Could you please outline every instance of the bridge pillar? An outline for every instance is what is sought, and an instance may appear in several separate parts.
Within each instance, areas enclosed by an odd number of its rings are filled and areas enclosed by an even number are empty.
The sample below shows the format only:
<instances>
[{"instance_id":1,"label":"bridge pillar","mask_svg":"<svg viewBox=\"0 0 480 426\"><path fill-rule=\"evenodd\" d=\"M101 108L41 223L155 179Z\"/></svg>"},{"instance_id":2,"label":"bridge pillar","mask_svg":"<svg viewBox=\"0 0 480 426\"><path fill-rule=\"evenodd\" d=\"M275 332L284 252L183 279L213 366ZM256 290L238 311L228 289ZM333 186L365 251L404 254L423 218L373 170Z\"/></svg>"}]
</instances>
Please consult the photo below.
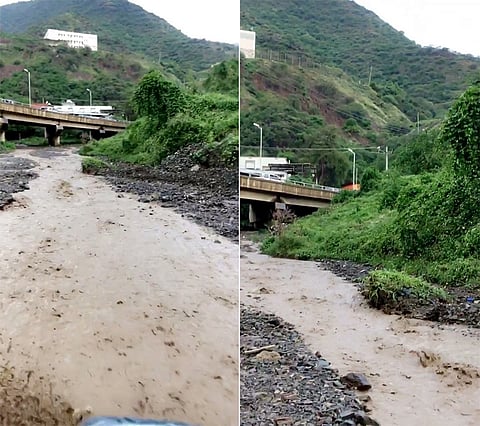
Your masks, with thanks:
<instances>
[{"instance_id":1,"label":"bridge pillar","mask_svg":"<svg viewBox=\"0 0 480 426\"><path fill-rule=\"evenodd\" d=\"M0 118L0 143L2 143L6 141L6 133L8 126L8 119L1 117Z\"/></svg>"},{"instance_id":2,"label":"bridge pillar","mask_svg":"<svg viewBox=\"0 0 480 426\"><path fill-rule=\"evenodd\" d=\"M54 125L56 126L47 126L46 129L46 134L49 146L59 146L60 144L60 137L63 131L63 126L59 125Z\"/></svg>"},{"instance_id":3,"label":"bridge pillar","mask_svg":"<svg viewBox=\"0 0 480 426\"><path fill-rule=\"evenodd\" d=\"M248 216L249 222L255 226L259 226L271 220L272 216L272 211L273 209L271 203L259 202L249 202Z\"/></svg>"},{"instance_id":4,"label":"bridge pillar","mask_svg":"<svg viewBox=\"0 0 480 426\"><path fill-rule=\"evenodd\" d=\"M249 215L248 213L249 218L249 222L251 223L255 223L257 220L257 216L255 210L253 206L254 205L250 203L249 206Z\"/></svg>"}]
</instances>

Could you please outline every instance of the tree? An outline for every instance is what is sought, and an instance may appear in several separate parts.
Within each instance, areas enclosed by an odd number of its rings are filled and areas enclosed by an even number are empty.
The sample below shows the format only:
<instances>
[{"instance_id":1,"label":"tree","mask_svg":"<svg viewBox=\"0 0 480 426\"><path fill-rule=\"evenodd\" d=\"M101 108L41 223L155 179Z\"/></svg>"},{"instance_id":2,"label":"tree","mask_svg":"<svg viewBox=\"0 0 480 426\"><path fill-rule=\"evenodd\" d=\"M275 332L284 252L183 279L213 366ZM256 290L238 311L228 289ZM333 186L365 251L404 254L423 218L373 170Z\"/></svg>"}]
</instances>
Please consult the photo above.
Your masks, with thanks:
<instances>
[{"instance_id":1,"label":"tree","mask_svg":"<svg viewBox=\"0 0 480 426\"><path fill-rule=\"evenodd\" d=\"M480 171L479 167L480 163L480 81L466 90L450 109L442 130L442 136L443 140L451 145L454 150L455 160L455 172L469 179L476 180L478 179Z\"/></svg>"},{"instance_id":2,"label":"tree","mask_svg":"<svg viewBox=\"0 0 480 426\"><path fill-rule=\"evenodd\" d=\"M160 125L164 124L171 118L185 109L186 100L184 94L181 89L174 84L168 81L157 71L153 70L146 74L142 79L134 92L133 101L134 107L139 116L146 116L157 119Z\"/></svg>"}]
</instances>

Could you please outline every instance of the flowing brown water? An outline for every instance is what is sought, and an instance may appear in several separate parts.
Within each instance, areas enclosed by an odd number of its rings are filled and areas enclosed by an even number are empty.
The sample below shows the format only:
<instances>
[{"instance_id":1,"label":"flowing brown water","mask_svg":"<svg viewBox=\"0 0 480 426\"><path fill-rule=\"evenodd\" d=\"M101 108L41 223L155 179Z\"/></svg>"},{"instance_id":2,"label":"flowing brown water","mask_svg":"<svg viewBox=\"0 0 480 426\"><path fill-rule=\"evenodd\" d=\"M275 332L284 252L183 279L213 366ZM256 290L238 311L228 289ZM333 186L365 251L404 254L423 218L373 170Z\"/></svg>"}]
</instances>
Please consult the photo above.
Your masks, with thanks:
<instances>
[{"instance_id":1,"label":"flowing brown water","mask_svg":"<svg viewBox=\"0 0 480 426\"><path fill-rule=\"evenodd\" d=\"M1 359L18 373L33 371L33 376L52 382L54 392L77 408L91 407L92 413L98 415L123 415L172 419L206 425L233 425L238 423L238 246L184 219L173 211L154 205L141 204L129 196L120 197L99 178L80 173L80 157L70 149L55 150L68 155L35 155L36 150L19 151L16 155L37 161L39 178L30 182L30 190L16 195L17 203L0 214L0 329Z\"/></svg>"},{"instance_id":2,"label":"flowing brown water","mask_svg":"<svg viewBox=\"0 0 480 426\"><path fill-rule=\"evenodd\" d=\"M418 425L441 426L446 425L467 426L480 424L480 332L459 326L449 326L395 316L388 316L365 305L355 286L318 267L317 263L273 258L258 253L253 244L243 241L241 255L241 302L275 314L294 325L314 352L319 351L342 375L352 372L365 373L373 387L368 393L371 397L372 416L383 426Z\"/></svg>"}]
</instances>

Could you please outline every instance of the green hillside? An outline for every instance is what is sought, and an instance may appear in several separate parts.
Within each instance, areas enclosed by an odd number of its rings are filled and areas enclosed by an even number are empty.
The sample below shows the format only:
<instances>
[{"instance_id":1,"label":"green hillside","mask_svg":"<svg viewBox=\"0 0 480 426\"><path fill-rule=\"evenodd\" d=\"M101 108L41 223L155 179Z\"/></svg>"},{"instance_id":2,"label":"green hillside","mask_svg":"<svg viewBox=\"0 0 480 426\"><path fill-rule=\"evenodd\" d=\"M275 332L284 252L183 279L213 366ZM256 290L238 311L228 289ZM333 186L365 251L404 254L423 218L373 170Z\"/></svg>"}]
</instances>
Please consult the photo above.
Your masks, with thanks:
<instances>
[{"instance_id":1,"label":"green hillside","mask_svg":"<svg viewBox=\"0 0 480 426\"><path fill-rule=\"evenodd\" d=\"M374 90L367 86L362 85L339 69L326 66L320 66L314 69L304 69L284 63L259 59L248 59L241 62L241 155L258 155L258 129L253 126L254 122L261 123L263 130L263 152L265 156L287 156L292 162L302 162L314 164L318 169L319 178L318 183L337 186L346 183L351 177L351 154L347 151L348 147L360 148L357 159L361 171L364 165L381 160L376 150L377 146L385 144L386 138L408 133L414 126L404 113L393 104L380 98Z\"/></svg>"},{"instance_id":2,"label":"green hillside","mask_svg":"<svg viewBox=\"0 0 480 426\"><path fill-rule=\"evenodd\" d=\"M349 0L265 0L261 2L253 0L241 0L241 28L256 31L257 50L258 56L295 62L327 64L340 68L364 84L368 84L371 69L371 87L385 100L395 104L414 122L418 111L423 119L442 117L455 98L463 92L469 84L480 76L480 58L452 53L446 49L422 48L366 9Z\"/></svg>"},{"instance_id":3,"label":"green hillside","mask_svg":"<svg viewBox=\"0 0 480 426\"><path fill-rule=\"evenodd\" d=\"M228 44L191 39L162 19L125 0L33 0L28 2L22 2L0 7L0 31L11 34L28 32L42 38L48 28L52 28L89 33L94 33L98 35L99 50L108 51L115 53L132 53L141 54L151 61L174 62L178 65L195 70L203 70L211 65L236 55L235 47Z\"/></svg>"},{"instance_id":4,"label":"green hillside","mask_svg":"<svg viewBox=\"0 0 480 426\"><path fill-rule=\"evenodd\" d=\"M3 37L3 44L0 48L0 97L28 103L28 81L23 69L27 68L31 74L32 103L48 101L56 105L69 98L78 104L88 104L89 100L88 87L92 92L94 104L109 104L127 113L127 103L135 83L151 68L160 66L147 61L140 56L132 54L116 54L101 51L93 52L88 49L75 49L64 46L50 47L44 41L32 36L16 36ZM169 74L164 68L163 73Z\"/></svg>"}]
</instances>

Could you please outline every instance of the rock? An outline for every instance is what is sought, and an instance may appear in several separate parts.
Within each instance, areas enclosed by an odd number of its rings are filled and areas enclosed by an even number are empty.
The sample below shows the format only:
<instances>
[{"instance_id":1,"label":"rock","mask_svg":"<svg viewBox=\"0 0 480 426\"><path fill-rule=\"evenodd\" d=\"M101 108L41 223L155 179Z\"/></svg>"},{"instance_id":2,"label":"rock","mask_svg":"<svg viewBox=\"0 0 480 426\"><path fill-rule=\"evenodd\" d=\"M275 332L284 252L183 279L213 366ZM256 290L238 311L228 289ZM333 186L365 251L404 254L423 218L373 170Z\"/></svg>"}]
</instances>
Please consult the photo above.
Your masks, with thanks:
<instances>
[{"instance_id":1,"label":"rock","mask_svg":"<svg viewBox=\"0 0 480 426\"><path fill-rule=\"evenodd\" d=\"M248 308L241 308L240 331L241 348L261 348L273 345L282 357L274 356L276 362L261 362L245 350L241 350L241 386L240 393L241 397L240 422L243 426L271 425L277 419L293 420L293 425L357 425L356 420L367 421L368 416L354 392L341 383L337 372L332 368L318 368L317 363L323 360L314 354L305 344L302 337L291 324L287 323L277 316ZM347 418L342 418L340 413L347 414ZM259 399L258 395L267 395ZM260 352L257 356L264 356Z\"/></svg>"},{"instance_id":2,"label":"rock","mask_svg":"<svg viewBox=\"0 0 480 426\"><path fill-rule=\"evenodd\" d=\"M348 374L342 377L341 380L344 383L348 386L363 391L370 390L371 386L367 379L363 374L359 373L348 373Z\"/></svg>"},{"instance_id":3,"label":"rock","mask_svg":"<svg viewBox=\"0 0 480 426\"><path fill-rule=\"evenodd\" d=\"M281 355L278 352L274 351L269 351L265 350L255 355L255 359L262 361L277 361L281 359Z\"/></svg>"}]
</instances>

